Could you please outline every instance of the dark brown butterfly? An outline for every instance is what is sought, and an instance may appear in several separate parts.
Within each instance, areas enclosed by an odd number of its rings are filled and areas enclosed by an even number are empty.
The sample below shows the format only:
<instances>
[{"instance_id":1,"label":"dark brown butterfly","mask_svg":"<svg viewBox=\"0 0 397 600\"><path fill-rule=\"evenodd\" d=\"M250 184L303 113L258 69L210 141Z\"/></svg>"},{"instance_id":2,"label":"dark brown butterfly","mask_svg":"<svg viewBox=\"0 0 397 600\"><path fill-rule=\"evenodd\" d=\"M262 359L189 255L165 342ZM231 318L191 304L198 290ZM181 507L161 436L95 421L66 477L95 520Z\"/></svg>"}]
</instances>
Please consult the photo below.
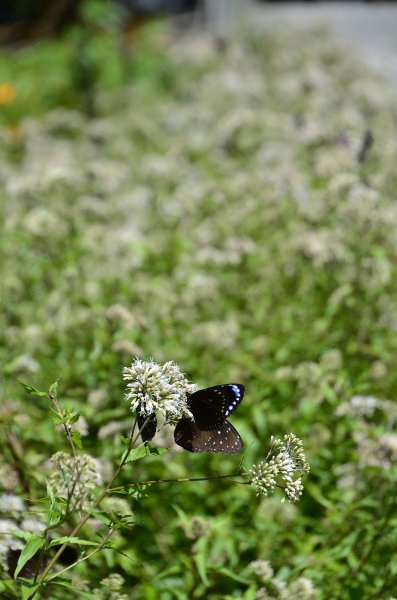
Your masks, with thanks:
<instances>
[{"instance_id":1,"label":"dark brown butterfly","mask_svg":"<svg viewBox=\"0 0 397 600\"><path fill-rule=\"evenodd\" d=\"M193 415L194 420L184 417L179 421L175 429L174 436L175 442L183 448L191 452L210 452L232 454L238 453L242 449L243 443L239 434L227 419L236 409L242 401L245 389L243 385L231 383L214 386L200 390L188 396L187 403L190 410Z\"/></svg>"}]
</instances>

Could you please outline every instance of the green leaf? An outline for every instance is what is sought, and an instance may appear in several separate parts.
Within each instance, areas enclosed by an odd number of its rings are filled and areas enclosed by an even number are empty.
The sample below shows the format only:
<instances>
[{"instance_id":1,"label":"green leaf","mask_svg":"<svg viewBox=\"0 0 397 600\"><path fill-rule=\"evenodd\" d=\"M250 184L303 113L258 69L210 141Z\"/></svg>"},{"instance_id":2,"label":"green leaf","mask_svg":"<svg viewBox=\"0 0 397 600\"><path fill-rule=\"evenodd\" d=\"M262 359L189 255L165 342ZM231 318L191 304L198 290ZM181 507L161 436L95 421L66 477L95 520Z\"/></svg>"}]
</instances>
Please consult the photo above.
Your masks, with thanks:
<instances>
[{"instance_id":1,"label":"green leaf","mask_svg":"<svg viewBox=\"0 0 397 600\"><path fill-rule=\"evenodd\" d=\"M26 392L32 395L34 395L42 397L47 397L47 393L45 392L40 391L33 386L30 385L25 383L20 380L17 380L20 385L24 388Z\"/></svg>"},{"instance_id":2,"label":"green leaf","mask_svg":"<svg viewBox=\"0 0 397 600\"><path fill-rule=\"evenodd\" d=\"M18 561L17 566L15 570L14 577L16 579L19 573L26 563L35 555L37 551L43 547L46 541L45 538L33 535L27 543L22 551Z\"/></svg>"},{"instance_id":3,"label":"green leaf","mask_svg":"<svg viewBox=\"0 0 397 600\"><path fill-rule=\"evenodd\" d=\"M124 453L122 460L126 462L132 462L140 459L146 456L152 455L153 456L159 456L163 454L168 451L166 448L154 448L146 445L142 445L137 448L133 449L129 452L128 456L125 461L126 453Z\"/></svg>"},{"instance_id":4,"label":"green leaf","mask_svg":"<svg viewBox=\"0 0 397 600\"><path fill-rule=\"evenodd\" d=\"M69 414L67 414L67 420L69 424L73 424L77 422L78 421L80 417L80 413L78 412L72 412Z\"/></svg>"},{"instance_id":5,"label":"green leaf","mask_svg":"<svg viewBox=\"0 0 397 600\"><path fill-rule=\"evenodd\" d=\"M194 560L196 564L197 568L199 574L201 579L206 587L210 586L210 582L207 576L206 563L206 559L204 553L200 553L195 556Z\"/></svg>"},{"instance_id":6,"label":"green leaf","mask_svg":"<svg viewBox=\"0 0 397 600\"><path fill-rule=\"evenodd\" d=\"M64 587L71 588L72 580L72 579L61 576L58 576L51 579L51 584L60 585L58 586ZM79 597L80 595L80 590L79 592Z\"/></svg>"},{"instance_id":7,"label":"green leaf","mask_svg":"<svg viewBox=\"0 0 397 600\"><path fill-rule=\"evenodd\" d=\"M21 600L27 600L31 595L34 591L38 590L39 586L39 584L33 584L23 581L20 589L21 593Z\"/></svg>"},{"instance_id":8,"label":"green leaf","mask_svg":"<svg viewBox=\"0 0 397 600\"><path fill-rule=\"evenodd\" d=\"M57 396L58 388L58 380L51 384L48 391L48 395L55 396L55 397Z\"/></svg>"},{"instance_id":9,"label":"green leaf","mask_svg":"<svg viewBox=\"0 0 397 600\"><path fill-rule=\"evenodd\" d=\"M53 540L52 540L48 547L52 547L61 544L67 543L71 545L74 544L89 546L98 546L100 542L96 542L82 539L74 536L63 536Z\"/></svg>"},{"instance_id":10,"label":"green leaf","mask_svg":"<svg viewBox=\"0 0 397 600\"><path fill-rule=\"evenodd\" d=\"M319 486L315 485L311 480L305 484L305 488L308 493L310 493L313 498L322 506L328 509L332 509L334 505L331 501L324 497L321 490Z\"/></svg>"},{"instance_id":11,"label":"green leaf","mask_svg":"<svg viewBox=\"0 0 397 600\"><path fill-rule=\"evenodd\" d=\"M251 583L249 579L243 577L226 568L217 568L217 573L220 573L233 580L243 584L245 585L249 585Z\"/></svg>"},{"instance_id":12,"label":"green leaf","mask_svg":"<svg viewBox=\"0 0 397 600\"><path fill-rule=\"evenodd\" d=\"M92 515L103 523L108 527L112 527L114 520L113 522L112 514L109 512L97 509L92 509L91 508L90 513Z\"/></svg>"},{"instance_id":13,"label":"green leaf","mask_svg":"<svg viewBox=\"0 0 397 600\"><path fill-rule=\"evenodd\" d=\"M76 445L79 449L82 449L83 445L82 446L81 435L79 432L75 431L73 433L72 431L71 438L72 440Z\"/></svg>"},{"instance_id":14,"label":"green leaf","mask_svg":"<svg viewBox=\"0 0 397 600\"><path fill-rule=\"evenodd\" d=\"M46 484L46 486L48 497L50 501L50 507L51 511L54 507L55 505L55 496L52 488L50 484L47 479Z\"/></svg>"},{"instance_id":15,"label":"green leaf","mask_svg":"<svg viewBox=\"0 0 397 600\"><path fill-rule=\"evenodd\" d=\"M28 542L31 538L33 534L30 533L25 531L19 530L13 530L9 533L15 537L22 539L26 542Z\"/></svg>"}]
</instances>

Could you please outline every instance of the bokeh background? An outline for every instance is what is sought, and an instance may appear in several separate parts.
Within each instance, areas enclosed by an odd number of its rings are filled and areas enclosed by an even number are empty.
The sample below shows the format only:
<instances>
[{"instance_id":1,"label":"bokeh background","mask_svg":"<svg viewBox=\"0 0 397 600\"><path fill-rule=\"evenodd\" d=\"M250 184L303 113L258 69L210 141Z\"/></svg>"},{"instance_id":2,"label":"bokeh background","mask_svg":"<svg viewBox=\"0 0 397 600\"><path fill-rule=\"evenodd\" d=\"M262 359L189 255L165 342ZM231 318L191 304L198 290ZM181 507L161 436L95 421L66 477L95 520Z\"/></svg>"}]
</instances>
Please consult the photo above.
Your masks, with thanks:
<instances>
[{"instance_id":1,"label":"bokeh background","mask_svg":"<svg viewBox=\"0 0 397 600\"><path fill-rule=\"evenodd\" d=\"M122 371L136 356L161 363L172 359L200 387L235 381L246 385L246 396L232 420L245 441L243 456L189 454L174 446L168 431L160 431L153 444L169 448L169 453L127 465L119 485L148 479L215 476L249 467L266 455L271 437L293 432L302 439L311 468L300 503L281 502L282 494L258 498L252 488L222 481L153 485L138 493L108 499L107 509L133 514L134 526L116 533L113 548L98 554L71 573L73 589L56 587L43 591L41 598L159 599L392 599L397 593L396 397L397 301L397 108L395 92L394 7L370 4L300 6L259 2L139 2L94 0L45 2L3 0L0 12L0 91L1 329L0 532L13 526L28 530L27 517L42 518L39 499L45 496L48 459L68 444L53 422L47 398L28 396L17 380L45 389L59 377L59 403L82 413L78 425L85 451L100 460L105 477L124 449L120 434L127 435L133 419L126 401ZM12 580L7 559L10 537L0 533L1 598L23 598L23 588ZM81 533L96 540L102 524L92 519Z\"/></svg>"}]
</instances>

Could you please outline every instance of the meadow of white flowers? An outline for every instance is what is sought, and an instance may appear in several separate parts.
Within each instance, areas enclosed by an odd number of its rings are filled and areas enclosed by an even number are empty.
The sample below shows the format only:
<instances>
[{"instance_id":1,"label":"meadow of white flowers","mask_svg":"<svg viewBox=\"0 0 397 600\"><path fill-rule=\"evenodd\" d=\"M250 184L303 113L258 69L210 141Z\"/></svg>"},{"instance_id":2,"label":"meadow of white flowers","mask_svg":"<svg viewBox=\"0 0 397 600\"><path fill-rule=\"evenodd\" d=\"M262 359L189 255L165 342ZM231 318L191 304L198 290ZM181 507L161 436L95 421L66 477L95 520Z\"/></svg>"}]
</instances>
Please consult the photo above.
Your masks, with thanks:
<instances>
[{"instance_id":1,"label":"meadow of white flowers","mask_svg":"<svg viewBox=\"0 0 397 600\"><path fill-rule=\"evenodd\" d=\"M106 481L113 462L124 450L119 434L127 435L132 420L120 372L134 360L175 361L201 387L234 381L246 385L245 399L232 419L244 439L243 465L249 467L265 455L272 435L282 437L292 431L302 440L311 469L299 504L281 503L279 497L256 497L247 486L232 486L221 482L155 486L125 498L108 498L108 510L134 515L134 529L117 529L113 546L79 565L73 573L73 590L56 586L36 598L68 599L80 589L82 598L170 598L320 599L391 598L397 589L396 396L397 296L397 101L382 80L320 29L305 32L283 31L261 38L244 35L220 52L205 38L180 41L166 48L163 81L97 91L95 117L60 108L38 118L26 117L17 126L0 129L1 283L1 360L3 368L0 442L4 458L0 467L0 563L5 573L0 595L19 599L20 589L7 574L7 551L22 549L21 539L6 537L11 526L24 530L24 520L35 517L35 532L43 528L40 499L46 495L50 456L67 449L60 431L54 430L47 399L26 396L17 379L45 389L59 377L59 403L81 413L83 451L99 460ZM237 468L239 458L173 451L167 461L161 456L132 464L120 482L214 475ZM92 515L84 535L97 536L100 515Z\"/></svg>"}]
</instances>

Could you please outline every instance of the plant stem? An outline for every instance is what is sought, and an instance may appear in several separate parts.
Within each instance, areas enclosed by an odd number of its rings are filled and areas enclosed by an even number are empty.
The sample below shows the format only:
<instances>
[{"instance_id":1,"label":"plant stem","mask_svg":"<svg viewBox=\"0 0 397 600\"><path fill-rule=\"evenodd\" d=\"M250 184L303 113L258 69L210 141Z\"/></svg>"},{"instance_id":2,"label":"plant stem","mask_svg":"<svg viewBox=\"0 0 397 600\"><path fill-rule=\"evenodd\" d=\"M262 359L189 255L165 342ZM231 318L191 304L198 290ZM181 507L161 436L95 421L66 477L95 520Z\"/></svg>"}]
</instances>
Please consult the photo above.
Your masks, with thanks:
<instances>
[{"instance_id":1,"label":"plant stem","mask_svg":"<svg viewBox=\"0 0 397 600\"><path fill-rule=\"evenodd\" d=\"M114 481L117 477L127 460L130 452L133 446L137 440L141 432L148 422L149 418L147 418L134 438L135 423L132 430L127 450L124 455L110 480L102 492L94 503L93 507L94 509L98 507L104 498L109 492ZM67 546L69 542L65 542L59 549L48 564L44 570L39 581L39 586L45 583L45 578ZM70 534L70 537L75 536L89 519L91 515L90 511L81 519ZM39 588L37 588L26 600L32 600L36 594Z\"/></svg>"},{"instance_id":2,"label":"plant stem","mask_svg":"<svg viewBox=\"0 0 397 600\"><path fill-rule=\"evenodd\" d=\"M66 567L52 576L47 579L47 583L48 582L57 577L61 575L72 568L90 558L104 547L110 538L113 533L113 530L110 530L108 534L104 540L91 552L87 556L82 557L72 564Z\"/></svg>"},{"instance_id":3,"label":"plant stem","mask_svg":"<svg viewBox=\"0 0 397 600\"><path fill-rule=\"evenodd\" d=\"M70 426L63 422L63 426L74 456L76 459L76 451L75 446L73 440L71 436ZM49 391L48 396L49 398L55 407L58 412L58 413L61 418L63 417L63 413L61 408L58 403L57 397Z\"/></svg>"},{"instance_id":4,"label":"plant stem","mask_svg":"<svg viewBox=\"0 0 397 600\"><path fill-rule=\"evenodd\" d=\"M136 487L160 483L175 483L190 482L205 481L221 479L225 479L235 477L241 475L238 473L234 473L234 474L192 478L184 478L166 479L150 480L139 482L132 483L121 486L115 487L108 490L110 492L115 492L127 489L131 487ZM248 485L252 482L249 481L241 482L242 481L231 480L235 483L244 485Z\"/></svg>"}]
</instances>

